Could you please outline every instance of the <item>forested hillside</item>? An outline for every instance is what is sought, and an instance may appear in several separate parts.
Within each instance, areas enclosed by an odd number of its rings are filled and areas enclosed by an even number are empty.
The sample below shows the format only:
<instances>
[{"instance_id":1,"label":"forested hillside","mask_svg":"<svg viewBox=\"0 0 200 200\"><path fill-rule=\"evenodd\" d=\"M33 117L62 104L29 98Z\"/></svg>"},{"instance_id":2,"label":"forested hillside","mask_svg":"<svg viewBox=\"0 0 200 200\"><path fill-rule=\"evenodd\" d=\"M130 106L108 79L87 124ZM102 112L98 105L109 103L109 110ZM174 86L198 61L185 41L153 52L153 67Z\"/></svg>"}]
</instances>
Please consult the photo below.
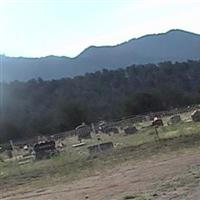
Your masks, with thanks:
<instances>
[{"instance_id":1,"label":"forested hillside","mask_svg":"<svg viewBox=\"0 0 200 200\"><path fill-rule=\"evenodd\" d=\"M78 76L74 78L66 78L58 80L45 81L40 78L36 80L35 79L24 82L17 81L1 84L0 132L0 143L12 138L15 139L34 136L40 134L51 134L67 130L72 129L83 121L87 123L91 122L95 122L102 119L116 119L125 116L152 111L166 110L175 107L180 107L186 105L195 104L200 102L200 96L199 92L200 86L200 61L187 61L189 62L178 63L164 62L157 65L153 64L141 65L133 65L124 69L112 70L104 70L93 73L89 73L84 76Z\"/></svg>"}]
</instances>

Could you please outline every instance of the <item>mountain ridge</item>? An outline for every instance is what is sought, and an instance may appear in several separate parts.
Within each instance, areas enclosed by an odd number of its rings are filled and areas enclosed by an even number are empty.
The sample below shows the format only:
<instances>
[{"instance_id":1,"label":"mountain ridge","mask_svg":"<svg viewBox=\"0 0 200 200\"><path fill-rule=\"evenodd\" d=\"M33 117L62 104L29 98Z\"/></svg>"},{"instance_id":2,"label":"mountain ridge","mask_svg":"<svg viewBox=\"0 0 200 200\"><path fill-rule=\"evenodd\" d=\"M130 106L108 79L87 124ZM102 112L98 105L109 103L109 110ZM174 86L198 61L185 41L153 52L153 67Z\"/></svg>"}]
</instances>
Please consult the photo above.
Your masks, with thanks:
<instances>
[{"instance_id":1,"label":"mountain ridge","mask_svg":"<svg viewBox=\"0 0 200 200\"><path fill-rule=\"evenodd\" d=\"M0 56L3 56L11 58L26 58L31 59L31 58L35 59L44 58L52 57L67 58L72 59L76 58L85 51L91 48L97 48L112 47L116 47L122 45L131 41L133 41L137 40L151 36L154 36L165 35L171 32L179 32L188 33L193 35L200 36L200 34L189 31L188 31L181 29L171 29L168 31L160 33L156 33L148 34L138 37L129 39L129 40L122 42L118 44L110 45L91 45L87 47L79 53L76 56L72 57L65 55L55 55L53 54L39 57L23 56L11 56L3 54L4 55L0 54Z\"/></svg>"},{"instance_id":2,"label":"mountain ridge","mask_svg":"<svg viewBox=\"0 0 200 200\"><path fill-rule=\"evenodd\" d=\"M152 34L145 35L137 38L133 38L120 44L114 45L95 46L95 45L90 46L82 51L81 53L74 57L58 56L51 55L42 57L21 57L1 56L3 64L3 81L23 80L27 80L40 77L44 79L57 79L67 77L73 77L78 75L82 75L88 72L94 72L98 70L102 70L103 68L112 69L122 68L133 64L138 64L157 63L165 61L178 61L195 60L200 59L200 34L194 33L179 29L172 29L164 33Z\"/></svg>"}]
</instances>

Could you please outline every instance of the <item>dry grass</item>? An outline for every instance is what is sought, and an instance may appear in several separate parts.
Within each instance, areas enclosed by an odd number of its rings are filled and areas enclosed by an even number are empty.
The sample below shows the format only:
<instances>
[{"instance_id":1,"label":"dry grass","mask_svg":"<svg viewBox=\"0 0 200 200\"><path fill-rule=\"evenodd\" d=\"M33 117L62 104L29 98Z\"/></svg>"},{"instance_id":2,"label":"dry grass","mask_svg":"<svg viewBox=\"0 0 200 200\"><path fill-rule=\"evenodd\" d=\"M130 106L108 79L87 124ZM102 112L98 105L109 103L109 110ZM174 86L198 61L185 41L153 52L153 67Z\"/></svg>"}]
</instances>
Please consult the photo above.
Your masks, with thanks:
<instances>
[{"instance_id":1,"label":"dry grass","mask_svg":"<svg viewBox=\"0 0 200 200\"><path fill-rule=\"evenodd\" d=\"M153 127L149 127L150 122L141 123L135 124L139 130L137 134L126 136L122 133L118 134L114 134L110 136L104 134L100 135L103 142L112 141L116 148L112 151L91 157L88 152L87 147L89 145L97 143L97 138L94 134L92 140L85 140L86 146L76 148L72 148L73 144L77 143L77 138L75 137L67 138L63 141L66 145L65 151L58 156L46 160L36 161L23 165L19 165L17 161L5 162L0 162L0 190L4 190L6 188L13 188L17 186L24 185L28 187L41 187L50 184L55 184L58 182L75 180L86 176L90 176L102 170L106 170L106 169L130 159L143 159L144 157L151 156L158 153L165 153L171 151L177 151L182 148L188 148L200 144L200 123L188 122L189 114L186 113L181 116L185 121L175 125L165 126L158 129L160 139L158 142L155 137L155 131ZM168 118L164 118L164 122L168 121Z\"/></svg>"}]
</instances>

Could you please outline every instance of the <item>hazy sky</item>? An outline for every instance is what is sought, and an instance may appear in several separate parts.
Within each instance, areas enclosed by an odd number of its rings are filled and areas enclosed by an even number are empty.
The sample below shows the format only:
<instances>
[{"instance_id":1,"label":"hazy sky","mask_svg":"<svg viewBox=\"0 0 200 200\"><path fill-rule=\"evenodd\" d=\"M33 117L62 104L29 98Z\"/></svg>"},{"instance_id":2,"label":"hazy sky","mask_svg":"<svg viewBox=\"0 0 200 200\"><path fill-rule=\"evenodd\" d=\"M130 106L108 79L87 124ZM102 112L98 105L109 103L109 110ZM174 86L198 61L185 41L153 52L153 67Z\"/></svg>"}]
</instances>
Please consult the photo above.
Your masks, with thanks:
<instances>
[{"instance_id":1,"label":"hazy sky","mask_svg":"<svg viewBox=\"0 0 200 200\"><path fill-rule=\"evenodd\" d=\"M120 0L0 0L0 54L5 54L11 56L17 56L36 57L50 55L63 55L71 57L75 56L88 46L93 45L113 45L118 44L127 40L147 34L154 33L164 32L175 28L182 29L197 33L200 33L200 28L199 24L200 18L200 0Z\"/></svg>"}]
</instances>

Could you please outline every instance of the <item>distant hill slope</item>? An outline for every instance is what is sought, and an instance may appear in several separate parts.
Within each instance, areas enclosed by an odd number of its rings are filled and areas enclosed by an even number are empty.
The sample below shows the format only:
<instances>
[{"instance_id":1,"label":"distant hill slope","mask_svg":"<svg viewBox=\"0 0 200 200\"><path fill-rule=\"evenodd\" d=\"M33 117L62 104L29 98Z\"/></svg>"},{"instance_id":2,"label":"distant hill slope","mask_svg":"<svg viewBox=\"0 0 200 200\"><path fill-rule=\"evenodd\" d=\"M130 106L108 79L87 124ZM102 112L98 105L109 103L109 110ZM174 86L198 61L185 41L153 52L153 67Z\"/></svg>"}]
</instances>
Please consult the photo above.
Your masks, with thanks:
<instances>
[{"instance_id":1,"label":"distant hill slope","mask_svg":"<svg viewBox=\"0 0 200 200\"><path fill-rule=\"evenodd\" d=\"M72 77L77 75L81 75L87 72L93 72L104 68L111 69L128 66L132 64L137 64L156 63L164 61L182 61L190 59L200 59L200 35L185 31L174 29L176 30L171 30L165 33L148 35L136 39L132 39L116 46L99 46L101 47L92 46L86 49L76 57L72 58L66 57L49 56L41 58L34 58L12 57L2 56L1 60L3 68L2 67L3 80L7 81L16 80L26 80L40 77L44 79L57 79L65 77Z\"/></svg>"}]
</instances>

